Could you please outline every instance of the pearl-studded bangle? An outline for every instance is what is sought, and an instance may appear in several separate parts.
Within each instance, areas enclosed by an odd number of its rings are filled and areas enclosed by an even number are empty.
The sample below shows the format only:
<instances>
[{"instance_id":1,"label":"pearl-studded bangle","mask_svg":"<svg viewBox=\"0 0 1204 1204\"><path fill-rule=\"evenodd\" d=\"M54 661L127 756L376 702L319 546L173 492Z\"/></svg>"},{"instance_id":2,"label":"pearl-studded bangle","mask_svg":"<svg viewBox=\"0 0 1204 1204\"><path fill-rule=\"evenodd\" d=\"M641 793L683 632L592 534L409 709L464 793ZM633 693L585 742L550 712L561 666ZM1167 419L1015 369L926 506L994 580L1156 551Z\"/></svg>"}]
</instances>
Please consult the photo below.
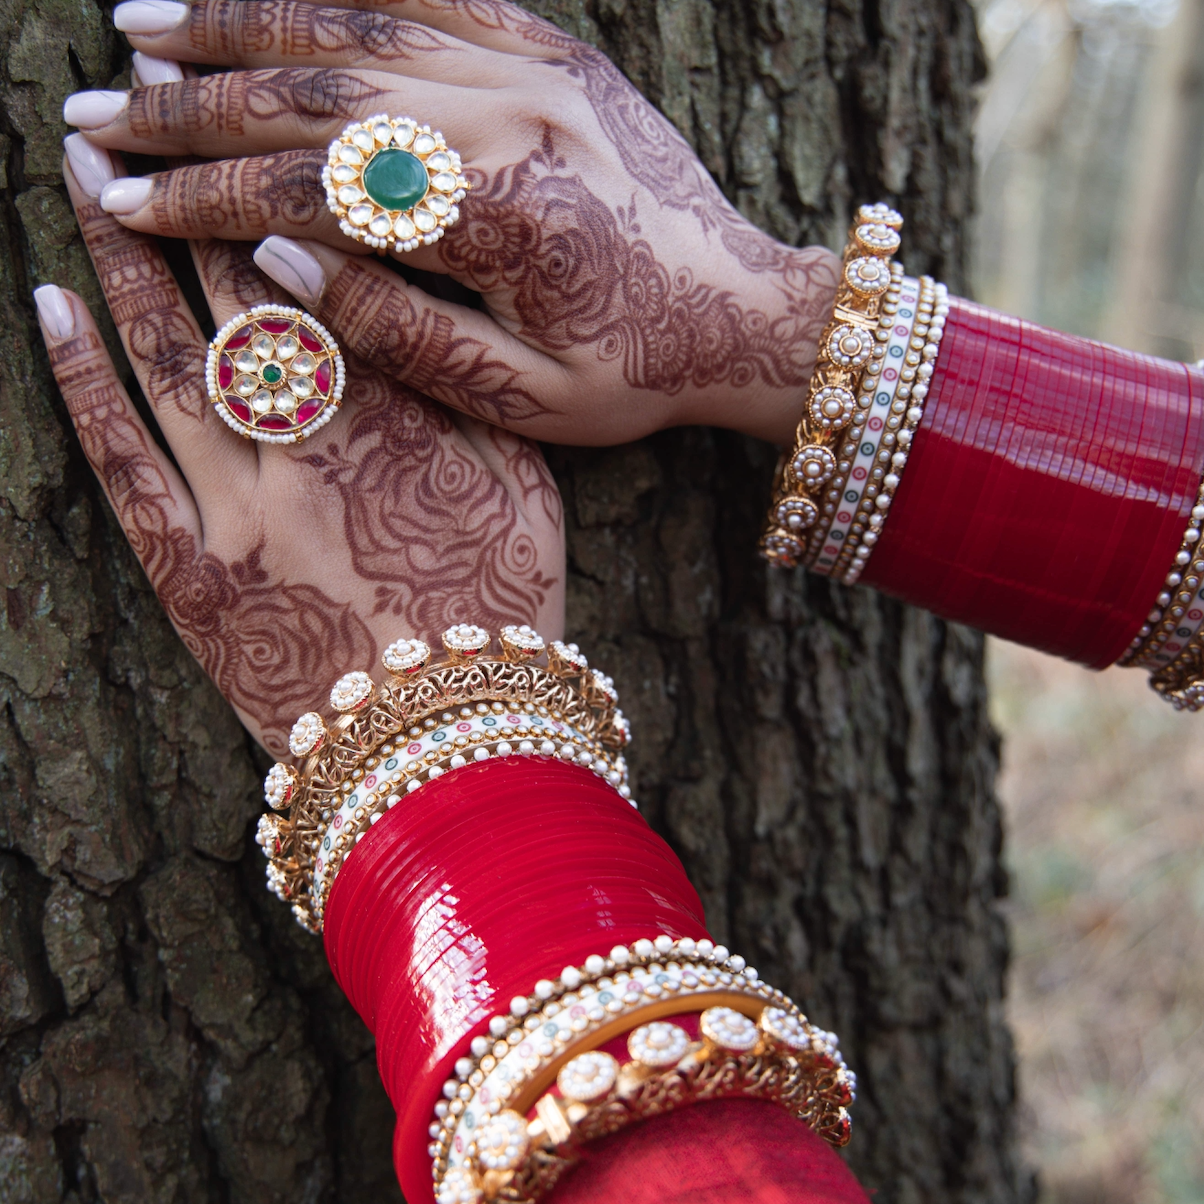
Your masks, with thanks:
<instances>
[{"instance_id":1,"label":"pearl-studded bangle","mask_svg":"<svg viewBox=\"0 0 1204 1204\"><path fill-rule=\"evenodd\" d=\"M1204 545L1200 537L1204 520L1204 482L1202 482L1182 540L1166 579L1147 620L1117 663L1158 669L1171 663L1185 648L1204 621Z\"/></svg>"},{"instance_id":2,"label":"pearl-studded bangle","mask_svg":"<svg viewBox=\"0 0 1204 1204\"><path fill-rule=\"evenodd\" d=\"M553 756L589 767L631 802L622 750L630 740L630 725L619 708L613 680L591 667L576 645L545 641L527 625L509 625L500 632L501 657L491 653L492 636L476 624L456 624L441 636L448 661L430 665L431 649L422 640L400 639L387 647L381 659L390 679L379 687L366 672L356 670L341 677L331 690L330 705L339 716L328 724L316 711L300 716L290 735L290 752L304 762L300 769L283 763L274 764L265 781L265 798L272 809L289 813L261 817L257 839L268 858L268 887L291 906L297 920L310 931L320 932L326 897L343 860L370 826L406 795L445 772L494 756ZM546 653L547 667L534 663Z\"/></svg>"},{"instance_id":3,"label":"pearl-studded bangle","mask_svg":"<svg viewBox=\"0 0 1204 1204\"><path fill-rule=\"evenodd\" d=\"M575 1160L581 1144L637 1120L696 1100L736 1094L771 1099L793 1112L834 1145L846 1144L856 1077L845 1066L834 1035L812 1025L783 993L761 982L755 970L720 945L662 935L590 957L581 967L566 966L557 980L541 980L529 996L512 999L509 1012L489 1020L489 1035L473 1038L470 1056L460 1057L436 1107L429 1148L438 1204L474 1204L499 1197L534 1204ZM625 1034L627 1059L598 1048Z\"/></svg>"},{"instance_id":4,"label":"pearl-studded bangle","mask_svg":"<svg viewBox=\"0 0 1204 1204\"><path fill-rule=\"evenodd\" d=\"M879 311L884 297L901 276L901 269L890 261L899 244L900 215L885 205L861 206L846 245L833 314L821 338L806 404L797 429L794 447L779 467L767 523L759 547L762 557L781 567L794 567L812 558L828 545L825 538L835 522L850 465L847 457L839 461L834 450L839 448L846 432L862 427L869 401L861 384L878 360Z\"/></svg>"},{"instance_id":5,"label":"pearl-studded bangle","mask_svg":"<svg viewBox=\"0 0 1204 1204\"><path fill-rule=\"evenodd\" d=\"M856 520L863 518L862 507L873 505L885 474L878 462L894 404L911 337L920 295L920 284L912 278L900 277L884 297L879 323L877 353L882 354L869 366L877 370L871 374L868 367L860 399L866 403L862 426L851 427L842 453L842 461L849 465L844 492L839 499L839 509L823 544L815 549L810 565L813 571L834 575L841 564L843 551L854 536L852 528Z\"/></svg>"},{"instance_id":6,"label":"pearl-studded bangle","mask_svg":"<svg viewBox=\"0 0 1204 1204\"><path fill-rule=\"evenodd\" d=\"M456 716L446 711L438 721L428 718L409 732L409 740L383 744L377 755L365 759L366 774L319 832L320 848L315 861L310 895L312 911L320 924L324 916L325 904L346 855L387 812L426 783L467 764L514 756L554 758L582 765L607 780L632 805L625 758L606 749L600 741L586 737L554 715L529 703L506 709L500 702L462 707ZM260 818L260 844L272 840L279 820L266 814Z\"/></svg>"},{"instance_id":7,"label":"pearl-studded bangle","mask_svg":"<svg viewBox=\"0 0 1204 1204\"><path fill-rule=\"evenodd\" d=\"M868 493L850 533L852 537L833 573L850 586L857 582L879 538L907 461L914 433L923 417L925 401L936 365L948 310L948 290L928 277L921 277L917 315L882 441L882 450L878 452L879 468L888 469L882 477L876 496L871 498Z\"/></svg>"}]
</instances>

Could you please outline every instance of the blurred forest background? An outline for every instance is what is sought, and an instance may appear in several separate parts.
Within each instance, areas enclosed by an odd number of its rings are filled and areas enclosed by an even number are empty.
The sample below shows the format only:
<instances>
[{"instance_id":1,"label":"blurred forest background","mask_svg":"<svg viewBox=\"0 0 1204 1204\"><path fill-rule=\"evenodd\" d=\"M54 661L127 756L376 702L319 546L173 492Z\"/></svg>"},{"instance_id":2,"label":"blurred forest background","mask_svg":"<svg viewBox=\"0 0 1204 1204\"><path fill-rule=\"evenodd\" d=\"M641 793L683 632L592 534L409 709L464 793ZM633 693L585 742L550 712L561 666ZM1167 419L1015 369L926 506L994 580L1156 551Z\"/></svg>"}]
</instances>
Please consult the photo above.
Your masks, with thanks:
<instances>
[{"instance_id":1,"label":"blurred forest background","mask_svg":"<svg viewBox=\"0 0 1204 1204\"><path fill-rule=\"evenodd\" d=\"M1114 669L1099 675L995 641L990 652L995 718L1005 736L1001 794L1007 811L1014 952L1008 1007L1019 1050L1022 1115L1027 1157L1040 1168L1044 1204L1203 1204L1204 1192L1204 750L1199 716L1177 714L1149 691L1142 675ZM974 254L976 296L984 302L1056 327L1169 358L1196 360L1204 348L1204 0L979 0L979 25L992 67L975 124L981 185Z\"/></svg>"}]
</instances>

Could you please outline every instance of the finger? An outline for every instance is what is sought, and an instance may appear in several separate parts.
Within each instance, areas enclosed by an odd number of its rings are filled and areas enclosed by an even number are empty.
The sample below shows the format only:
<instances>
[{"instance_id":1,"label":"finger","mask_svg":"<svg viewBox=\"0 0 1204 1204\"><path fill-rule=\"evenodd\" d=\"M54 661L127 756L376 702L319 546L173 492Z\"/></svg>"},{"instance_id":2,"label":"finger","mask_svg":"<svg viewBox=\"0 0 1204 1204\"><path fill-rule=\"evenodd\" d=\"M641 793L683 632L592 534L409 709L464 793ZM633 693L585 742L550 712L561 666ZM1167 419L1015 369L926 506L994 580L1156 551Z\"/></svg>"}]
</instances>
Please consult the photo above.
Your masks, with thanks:
<instances>
[{"instance_id":1,"label":"finger","mask_svg":"<svg viewBox=\"0 0 1204 1204\"><path fill-rule=\"evenodd\" d=\"M181 82L185 77L183 69L178 61L170 59L157 58L135 51L132 57L131 79L134 87L144 87L159 84Z\"/></svg>"},{"instance_id":2,"label":"finger","mask_svg":"<svg viewBox=\"0 0 1204 1204\"><path fill-rule=\"evenodd\" d=\"M351 120L360 120L374 112L389 112L428 121L434 116L451 135L449 141L467 157L485 144L496 118L477 89L407 79L378 72L314 68L290 68L278 70L234 71L123 92L100 91L74 94L64 104L64 121L84 131L94 144L140 154L213 158L244 157L290 149L326 147Z\"/></svg>"},{"instance_id":3,"label":"finger","mask_svg":"<svg viewBox=\"0 0 1204 1204\"><path fill-rule=\"evenodd\" d=\"M550 22L504 0L324 0L328 6L353 9L362 8L378 13L400 15L453 36L464 42L512 55L567 60L601 57L593 48L565 33Z\"/></svg>"},{"instance_id":4,"label":"finger","mask_svg":"<svg viewBox=\"0 0 1204 1204\"><path fill-rule=\"evenodd\" d=\"M34 291L39 318L52 369L84 451L124 531L154 585L163 580L184 540L192 542L194 550L201 531L197 511L188 486L156 444L121 384L92 317L80 297L47 284Z\"/></svg>"},{"instance_id":5,"label":"finger","mask_svg":"<svg viewBox=\"0 0 1204 1204\"><path fill-rule=\"evenodd\" d=\"M166 0L128 0L114 10L114 24L127 35L134 46L156 56L236 68L296 66L358 67L394 72L413 78L470 85L489 75L520 69L512 60L417 23L373 10L335 8L286 0L204 0L189 6Z\"/></svg>"},{"instance_id":6,"label":"finger","mask_svg":"<svg viewBox=\"0 0 1204 1204\"><path fill-rule=\"evenodd\" d=\"M568 368L510 335L487 314L432 297L373 259L351 256L316 243L301 243L273 236L255 252L256 263L331 328L344 347L361 360L418 391L475 418L540 438L553 439L568 428L567 416L557 408L558 399L569 394L572 382Z\"/></svg>"},{"instance_id":7,"label":"finger","mask_svg":"<svg viewBox=\"0 0 1204 1204\"><path fill-rule=\"evenodd\" d=\"M229 448L224 427L206 397L204 367L208 346L154 240L126 229L103 211L71 169L72 153L69 147L63 172L83 237L129 360L174 456L197 493L239 463L254 463L254 454L242 447Z\"/></svg>"}]
</instances>

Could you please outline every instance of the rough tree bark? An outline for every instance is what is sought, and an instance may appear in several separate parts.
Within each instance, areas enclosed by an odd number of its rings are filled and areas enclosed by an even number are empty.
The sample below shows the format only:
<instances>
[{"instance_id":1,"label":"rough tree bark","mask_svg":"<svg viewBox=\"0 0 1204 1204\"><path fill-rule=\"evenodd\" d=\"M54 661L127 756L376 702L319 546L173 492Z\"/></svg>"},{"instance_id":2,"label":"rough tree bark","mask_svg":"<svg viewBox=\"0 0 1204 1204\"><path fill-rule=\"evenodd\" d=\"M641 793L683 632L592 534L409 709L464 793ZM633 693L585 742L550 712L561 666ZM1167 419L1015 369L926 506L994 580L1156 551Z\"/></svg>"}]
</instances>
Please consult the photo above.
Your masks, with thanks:
<instances>
[{"instance_id":1,"label":"rough tree bark","mask_svg":"<svg viewBox=\"0 0 1204 1204\"><path fill-rule=\"evenodd\" d=\"M98 493L52 385L29 299L34 285L54 280L102 307L59 177L62 99L72 89L125 83L126 51L95 0L2 0L0 21L5 191L0 269L0 543L7 607L0 617L0 773L0 1198L7 1204L396 1200L389 1162L391 1112L375 1077L372 1042L331 981L319 948L263 890L261 857L249 839L263 760L172 632ZM839 1035L862 1084L850 1160L880 1203L1018 1204L1032 1193L1014 1152L1012 1051L1000 1012L1007 937L995 906L1005 887L993 780L998 749L986 715L980 638L869 594L764 569L751 552L775 454L771 448L712 431L682 430L609 452L552 452L570 520L570 629L616 677L636 726L635 779L646 813L682 855L716 931ZM971 183L970 90L982 62L966 0L546 0L545 13L607 50L686 135L743 211L782 238L837 243L853 200L894 197L905 211L907 263L961 284Z\"/></svg>"}]
</instances>

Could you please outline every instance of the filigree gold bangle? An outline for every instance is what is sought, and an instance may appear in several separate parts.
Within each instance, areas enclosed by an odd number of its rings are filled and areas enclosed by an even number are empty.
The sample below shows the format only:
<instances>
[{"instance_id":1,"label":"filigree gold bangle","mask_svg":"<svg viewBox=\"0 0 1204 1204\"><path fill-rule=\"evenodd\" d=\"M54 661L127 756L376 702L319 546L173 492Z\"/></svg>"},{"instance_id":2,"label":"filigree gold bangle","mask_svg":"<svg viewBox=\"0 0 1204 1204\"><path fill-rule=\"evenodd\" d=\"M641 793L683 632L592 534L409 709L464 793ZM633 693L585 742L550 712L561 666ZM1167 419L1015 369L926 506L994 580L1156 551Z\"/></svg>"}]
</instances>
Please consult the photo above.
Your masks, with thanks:
<instances>
[{"instance_id":1,"label":"filigree gold bangle","mask_svg":"<svg viewBox=\"0 0 1204 1204\"><path fill-rule=\"evenodd\" d=\"M489 1020L490 1035L473 1039L471 1056L460 1058L436 1108L429 1149L438 1204L469 1204L500 1199L516 1204L535 1204L577 1160L583 1144L646 1117L701 1100L738 1096L773 1100L801 1119L833 1145L846 1145L850 1134L848 1107L855 1094L855 1075L845 1067L834 1035L812 1025L783 993L761 982L755 970L720 945L663 935L588 958L582 967L565 967L558 979L538 982L530 995L511 1000L509 1014ZM626 1035L626 1058L599 1048Z\"/></svg>"},{"instance_id":2,"label":"filigree gold bangle","mask_svg":"<svg viewBox=\"0 0 1204 1204\"><path fill-rule=\"evenodd\" d=\"M796 434L794 448L779 466L768 520L759 551L769 562L788 568L812 559L827 543L813 537L822 515L830 520L837 512L849 463L836 457L845 429L854 427L863 378L875 355L881 302L900 274L890 261L900 242L901 215L884 205L861 206L845 249L833 315L822 336L804 410Z\"/></svg>"},{"instance_id":3,"label":"filigree gold bangle","mask_svg":"<svg viewBox=\"0 0 1204 1204\"><path fill-rule=\"evenodd\" d=\"M279 814L261 816L257 838L268 859L268 886L292 907L297 920L311 931L321 931L325 899L343 861L361 836L392 807L424 784L468 762L496 756L543 756L570 759L598 774L631 802L623 749L630 740L630 726L619 707L613 680L590 666L575 644L546 643L528 626L507 626L500 634L501 656L491 653L492 636L476 624L457 624L442 634L446 662L431 665L431 649L420 639L399 640L387 647L381 659L390 679L379 685L364 671L347 672L331 689L330 704L337 717L328 722L316 711L300 716L290 735L290 750L302 765L275 764L265 780L265 800ZM546 654L546 668L534 662Z\"/></svg>"}]
</instances>

